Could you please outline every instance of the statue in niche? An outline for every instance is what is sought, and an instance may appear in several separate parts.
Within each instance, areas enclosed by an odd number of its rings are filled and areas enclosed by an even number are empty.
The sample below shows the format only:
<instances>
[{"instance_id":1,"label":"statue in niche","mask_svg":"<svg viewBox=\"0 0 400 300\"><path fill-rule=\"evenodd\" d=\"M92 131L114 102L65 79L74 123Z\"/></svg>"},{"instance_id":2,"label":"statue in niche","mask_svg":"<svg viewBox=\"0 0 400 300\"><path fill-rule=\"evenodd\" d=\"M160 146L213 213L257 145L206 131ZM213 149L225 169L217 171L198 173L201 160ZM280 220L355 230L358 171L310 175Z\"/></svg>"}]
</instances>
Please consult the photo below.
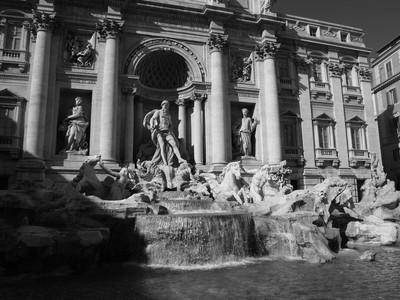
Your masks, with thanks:
<instances>
[{"instance_id":1,"label":"statue in niche","mask_svg":"<svg viewBox=\"0 0 400 300\"><path fill-rule=\"evenodd\" d=\"M161 109L156 109L147 114L144 119L143 125L151 131L151 137L153 142L157 148L152 158L152 164L157 165L173 166L173 160L175 156L180 164L186 162L181 156L179 148L178 149L179 143L177 139L172 130L172 121L171 117L169 113L169 102L166 100L161 103Z\"/></svg>"},{"instance_id":2,"label":"statue in niche","mask_svg":"<svg viewBox=\"0 0 400 300\"><path fill-rule=\"evenodd\" d=\"M75 97L75 105L72 109L71 114L64 119L64 124L68 124L68 126L66 134L67 144L66 146L67 152L80 151L87 151L88 146L86 140L86 130L89 124L88 119L84 112L82 104L84 98L80 97Z\"/></svg>"},{"instance_id":3,"label":"statue in niche","mask_svg":"<svg viewBox=\"0 0 400 300\"><path fill-rule=\"evenodd\" d=\"M242 58L242 57L237 56L232 58L231 73L231 77L232 81L240 83L241 82L246 82L251 81L252 63L252 59L249 57Z\"/></svg>"},{"instance_id":4,"label":"statue in niche","mask_svg":"<svg viewBox=\"0 0 400 300\"><path fill-rule=\"evenodd\" d=\"M93 46L91 43L83 42L80 38L76 36L68 35L64 51L64 61L70 64L83 67L91 67L94 61L95 56Z\"/></svg>"},{"instance_id":5,"label":"statue in niche","mask_svg":"<svg viewBox=\"0 0 400 300\"><path fill-rule=\"evenodd\" d=\"M243 117L234 124L233 132L234 136L234 148L236 152L244 154L245 157L252 157L252 143L251 138L254 131L259 121L254 118L254 122L249 116L249 111L247 108L243 108L242 111Z\"/></svg>"},{"instance_id":6,"label":"statue in niche","mask_svg":"<svg viewBox=\"0 0 400 300\"><path fill-rule=\"evenodd\" d=\"M271 12L271 10L275 4L276 4L277 0L264 0L263 4L262 2L261 11L262 13Z\"/></svg>"}]
</instances>

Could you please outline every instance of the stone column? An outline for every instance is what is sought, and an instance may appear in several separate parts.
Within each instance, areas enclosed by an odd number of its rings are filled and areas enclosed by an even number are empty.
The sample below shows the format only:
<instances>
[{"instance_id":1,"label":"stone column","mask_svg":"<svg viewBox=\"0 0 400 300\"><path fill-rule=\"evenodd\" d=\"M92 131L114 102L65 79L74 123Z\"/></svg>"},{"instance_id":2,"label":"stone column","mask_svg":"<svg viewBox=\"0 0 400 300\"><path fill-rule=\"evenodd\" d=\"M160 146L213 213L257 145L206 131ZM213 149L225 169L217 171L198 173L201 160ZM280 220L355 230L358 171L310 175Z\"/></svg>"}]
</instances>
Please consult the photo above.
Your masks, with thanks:
<instances>
[{"instance_id":1,"label":"stone column","mask_svg":"<svg viewBox=\"0 0 400 300\"><path fill-rule=\"evenodd\" d=\"M347 123L346 125L347 131L348 147L349 151L351 149L353 149L352 144L351 128L350 124Z\"/></svg>"},{"instance_id":2,"label":"stone column","mask_svg":"<svg viewBox=\"0 0 400 300\"><path fill-rule=\"evenodd\" d=\"M343 98L342 80L341 78L343 71L343 67L338 63L334 62L330 62L328 66L329 66L330 83L331 87L332 97L334 105L334 116L336 123L336 127L335 129L337 137L345 137L348 135L346 133L345 116ZM338 138L336 141L336 149L338 152L338 156L341 168L349 168L349 154L348 150L347 143L343 138Z\"/></svg>"},{"instance_id":3,"label":"stone column","mask_svg":"<svg viewBox=\"0 0 400 300\"><path fill-rule=\"evenodd\" d=\"M186 150L186 143L187 133L186 128L187 128L186 124L187 120L186 113L186 100L184 99L179 99L175 102L178 106L178 122L179 120L178 129L178 138L182 147Z\"/></svg>"},{"instance_id":4,"label":"stone column","mask_svg":"<svg viewBox=\"0 0 400 300\"><path fill-rule=\"evenodd\" d=\"M314 134L315 148L320 148L319 143L319 138L318 127L318 123L317 121L313 121Z\"/></svg>"},{"instance_id":5,"label":"stone column","mask_svg":"<svg viewBox=\"0 0 400 300\"><path fill-rule=\"evenodd\" d=\"M204 155L203 151L204 147L203 140L204 142L203 135L203 130L202 107L202 102L205 97L205 95L199 93L195 93L193 97L194 104L193 123L193 135L192 139L194 147L194 160L197 165L204 165Z\"/></svg>"},{"instance_id":6,"label":"stone column","mask_svg":"<svg viewBox=\"0 0 400 300\"><path fill-rule=\"evenodd\" d=\"M117 113L117 108L118 68L119 62L118 58L119 48L119 38L121 33L122 25L114 20L103 19L101 23L97 24L97 30L102 40L105 40L105 48L103 74L102 98L101 105L100 143L100 153L104 161L116 161L116 135L117 121L115 117Z\"/></svg>"},{"instance_id":7,"label":"stone column","mask_svg":"<svg viewBox=\"0 0 400 300\"><path fill-rule=\"evenodd\" d=\"M211 78L211 114L210 118L211 122L211 163L215 166L224 166L227 162L228 135L229 133L228 128L226 128L226 119L227 121L226 113L229 108L226 97L225 76L224 51L228 45L227 36L214 34L211 33L208 42L210 52Z\"/></svg>"},{"instance_id":8,"label":"stone column","mask_svg":"<svg viewBox=\"0 0 400 300\"><path fill-rule=\"evenodd\" d=\"M282 159L281 133L280 124L280 119L279 102L276 70L275 57L281 44L266 41L256 46L256 53L259 58L264 60L263 66L264 76L264 99L260 100L265 102L263 114L265 115L264 122L266 122L267 145L268 151L268 164L278 164Z\"/></svg>"},{"instance_id":9,"label":"stone column","mask_svg":"<svg viewBox=\"0 0 400 300\"><path fill-rule=\"evenodd\" d=\"M135 112L134 107L134 102L135 90L131 88L127 88L123 90L126 99L125 124L125 138L124 159L125 163L130 163L134 162L133 160L134 144L134 116Z\"/></svg>"},{"instance_id":10,"label":"stone column","mask_svg":"<svg viewBox=\"0 0 400 300\"><path fill-rule=\"evenodd\" d=\"M54 18L48 14L41 12L34 12L32 26L32 33L36 38L36 42L31 73L32 74L30 88L30 97L28 104L27 124L25 134L25 147L26 157L43 159L43 152L45 133L46 112L48 88L49 76L50 52L52 30L54 27Z\"/></svg>"}]
</instances>

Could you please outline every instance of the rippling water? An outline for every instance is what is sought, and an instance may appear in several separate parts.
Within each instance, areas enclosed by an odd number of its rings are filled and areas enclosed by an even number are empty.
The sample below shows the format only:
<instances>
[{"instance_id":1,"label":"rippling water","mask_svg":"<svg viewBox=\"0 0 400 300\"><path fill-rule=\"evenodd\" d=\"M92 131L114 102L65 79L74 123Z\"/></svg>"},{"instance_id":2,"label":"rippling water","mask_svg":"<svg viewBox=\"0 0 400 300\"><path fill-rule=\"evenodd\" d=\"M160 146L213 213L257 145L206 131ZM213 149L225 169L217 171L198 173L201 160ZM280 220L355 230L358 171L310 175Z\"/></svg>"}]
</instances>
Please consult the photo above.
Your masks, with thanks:
<instances>
[{"instance_id":1,"label":"rippling water","mask_svg":"<svg viewBox=\"0 0 400 300\"><path fill-rule=\"evenodd\" d=\"M378 248L375 262L358 261L359 251L348 249L343 250L333 262L322 265L296 261L253 260L235 264L196 269L176 269L147 267L128 263L103 265L83 274L58 275L17 278L0 278L0 299L99 299L205 299L209 300L216 299L400 299L400 250L396 248Z\"/></svg>"}]
</instances>

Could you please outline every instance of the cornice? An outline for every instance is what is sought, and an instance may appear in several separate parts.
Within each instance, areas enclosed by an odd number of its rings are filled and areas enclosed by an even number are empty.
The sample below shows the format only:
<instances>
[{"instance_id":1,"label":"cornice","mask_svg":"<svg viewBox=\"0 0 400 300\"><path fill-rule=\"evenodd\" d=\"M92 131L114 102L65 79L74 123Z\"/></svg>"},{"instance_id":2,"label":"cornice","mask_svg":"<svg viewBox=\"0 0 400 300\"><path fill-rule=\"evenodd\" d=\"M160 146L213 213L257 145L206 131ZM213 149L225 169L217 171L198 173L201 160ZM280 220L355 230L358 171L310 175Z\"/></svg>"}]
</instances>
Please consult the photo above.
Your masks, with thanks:
<instances>
[{"instance_id":1,"label":"cornice","mask_svg":"<svg viewBox=\"0 0 400 300\"><path fill-rule=\"evenodd\" d=\"M1 6L5 8L16 9L18 9L28 11L30 12L31 10L36 8L36 2L38 1L32 0L24 1L6 0L2 0L1 2Z\"/></svg>"},{"instance_id":2,"label":"cornice","mask_svg":"<svg viewBox=\"0 0 400 300\"><path fill-rule=\"evenodd\" d=\"M101 0L81 1L83 0L54 0L55 5L64 5L81 7L90 8L106 9L107 7L107 1Z\"/></svg>"},{"instance_id":3,"label":"cornice","mask_svg":"<svg viewBox=\"0 0 400 300\"><path fill-rule=\"evenodd\" d=\"M24 75L19 74L15 73L0 73L0 83L3 80L23 81L29 81L29 76L28 74Z\"/></svg>"},{"instance_id":4,"label":"cornice","mask_svg":"<svg viewBox=\"0 0 400 300\"><path fill-rule=\"evenodd\" d=\"M373 87L372 88L372 92L375 93L376 93L386 88L391 85L400 80L400 72L398 73L397 73L390 78L379 84Z\"/></svg>"},{"instance_id":5,"label":"cornice","mask_svg":"<svg viewBox=\"0 0 400 300\"><path fill-rule=\"evenodd\" d=\"M134 7L131 11L127 11L126 13L136 15L157 17L162 18L191 22L205 22L206 20L203 15L201 9L188 9L184 7L175 6L171 5L165 5L167 4L162 5L138 3Z\"/></svg>"}]
</instances>

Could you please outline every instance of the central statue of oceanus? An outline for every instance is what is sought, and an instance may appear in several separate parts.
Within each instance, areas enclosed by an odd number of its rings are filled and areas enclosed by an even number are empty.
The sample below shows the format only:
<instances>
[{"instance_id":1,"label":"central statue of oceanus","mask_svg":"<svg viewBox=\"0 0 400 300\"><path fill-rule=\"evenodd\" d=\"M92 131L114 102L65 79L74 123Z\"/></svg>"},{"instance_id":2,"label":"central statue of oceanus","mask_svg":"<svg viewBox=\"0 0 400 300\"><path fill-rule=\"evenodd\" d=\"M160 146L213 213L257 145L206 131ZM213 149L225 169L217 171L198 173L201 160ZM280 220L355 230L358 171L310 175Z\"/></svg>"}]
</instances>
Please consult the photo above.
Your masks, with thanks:
<instances>
[{"instance_id":1,"label":"central statue of oceanus","mask_svg":"<svg viewBox=\"0 0 400 300\"><path fill-rule=\"evenodd\" d=\"M177 139L172 130L173 126L171 117L169 111L169 102L165 100L161 104L161 109L155 109L148 113L145 117L142 125L151 131L151 138L153 142L157 147L151 161L153 165L159 165L172 166L174 163L174 156L178 159L179 164L186 162L182 157L179 148L179 143Z\"/></svg>"}]
</instances>

